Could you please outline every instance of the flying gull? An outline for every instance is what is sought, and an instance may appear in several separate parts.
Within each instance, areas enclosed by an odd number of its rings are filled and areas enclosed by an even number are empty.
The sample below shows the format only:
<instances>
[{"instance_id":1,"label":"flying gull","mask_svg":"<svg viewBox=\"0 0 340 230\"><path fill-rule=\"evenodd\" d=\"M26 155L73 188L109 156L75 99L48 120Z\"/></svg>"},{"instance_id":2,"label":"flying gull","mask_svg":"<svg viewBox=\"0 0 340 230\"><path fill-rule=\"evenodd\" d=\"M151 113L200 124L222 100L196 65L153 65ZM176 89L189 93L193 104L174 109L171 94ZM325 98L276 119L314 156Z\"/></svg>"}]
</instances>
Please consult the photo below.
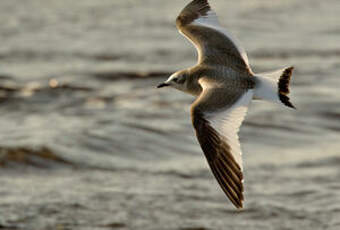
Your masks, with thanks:
<instances>
[{"instance_id":1,"label":"flying gull","mask_svg":"<svg viewBox=\"0 0 340 230\"><path fill-rule=\"evenodd\" d=\"M289 107L294 108L288 97L290 80L294 67L287 68L270 73L255 74L251 70L246 53L236 40L220 24L216 14L211 8L207 0L192 0L181 12L176 20L176 25L180 33L193 43L198 53L198 61L196 65L190 68L178 71L173 74L164 82L160 84L158 88L169 86L195 96L196 99L191 106L191 113L192 123L195 129L197 138L215 177L226 195L237 208L242 208L244 199L243 192L243 169L240 145L238 135L239 128L246 114L249 105L252 99L260 99L279 103Z\"/></svg>"}]
</instances>

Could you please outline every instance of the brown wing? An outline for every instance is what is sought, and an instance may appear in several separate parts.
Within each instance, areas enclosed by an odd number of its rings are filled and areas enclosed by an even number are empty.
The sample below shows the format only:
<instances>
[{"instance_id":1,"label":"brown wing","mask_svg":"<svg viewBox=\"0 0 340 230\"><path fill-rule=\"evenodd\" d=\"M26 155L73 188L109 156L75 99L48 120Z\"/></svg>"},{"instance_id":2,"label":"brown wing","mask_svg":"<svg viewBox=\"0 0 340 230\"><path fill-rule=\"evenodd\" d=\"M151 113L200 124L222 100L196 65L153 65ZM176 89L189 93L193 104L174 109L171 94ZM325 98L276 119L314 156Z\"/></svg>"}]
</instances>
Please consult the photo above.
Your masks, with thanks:
<instances>
[{"instance_id":1,"label":"brown wing","mask_svg":"<svg viewBox=\"0 0 340 230\"><path fill-rule=\"evenodd\" d=\"M242 208L244 199L243 194L243 183L242 162L240 146L237 133L246 113L248 105L252 97L252 92L248 91L240 92L239 96L235 93L234 97L225 97L226 93L225 89L207 88L202 85L203 93L193 104L191 108L192 123L195 129L197 138L204 153L211 169L214 175L224 192L233 204L238 208Z\"/></svg>"},{"instance_id":2,"label":"brown wing","mask_svg":"<svg viewBox=\"0 0 340 230\"><path fill-rule=\"evenodd\" d=\"M178 30L194 44L198 52L198 62L208 64L218 64L227 66L241 72L250 72L247 55L240 45L238 45L236 39L232 38L230 34L223 28L219 24L216 14L211 9L207 0L194 0L185 7L177 18L176 23Z\"/></svg>"},{"instance_id":3,"label":"brown wing","mask_svg":"<svg viewBox=\"0 0 340 230\"><path fill-rule=\"evenodd\" d=\"M192 113L192 120L196 133L197 138L203 151L204 152L210 167L215 177L223 190L232 203L238 208L242 208L243 204L242 203L244 199L243 194L243 175L240 167L235 160L231 153L231 148L226 141L216 130L212 128L209 122L205 119L203 114L199 112L194 112L196 113Z\"/></svg>"}]
</instances>

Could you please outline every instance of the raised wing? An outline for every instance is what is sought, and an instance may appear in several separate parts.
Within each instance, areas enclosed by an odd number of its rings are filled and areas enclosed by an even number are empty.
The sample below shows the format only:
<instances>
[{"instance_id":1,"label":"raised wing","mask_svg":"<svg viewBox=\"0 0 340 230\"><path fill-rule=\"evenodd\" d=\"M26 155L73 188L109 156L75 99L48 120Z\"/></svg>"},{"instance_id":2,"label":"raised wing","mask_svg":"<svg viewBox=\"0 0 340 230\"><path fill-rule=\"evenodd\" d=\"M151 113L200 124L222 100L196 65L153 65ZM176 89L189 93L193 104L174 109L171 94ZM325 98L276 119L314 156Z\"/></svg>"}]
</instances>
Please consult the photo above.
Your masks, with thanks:
<instances>
[{"instance_id":1,"label":"raised wing","mask_svg":"<svg viewBox=\"0 0 340 230\"><path fill-rule=\"evenodd\" d=\"M253 94L252 90L243 92L243 95L236 96L227 100L221 100L225 95L225 90L220 88L207 88L202 85L203 90L202 94L193 104L191 108L191 113L193 125L196 131L196 135L202 149L206 157L210 167L214 175L224 192L233 204L238 208L242 208L244 199L243 194L243 170L240 145L238 135L239 128L245 116Z\"/></svg>"},{"instance_id":2,"label":"raised wing","mask_svg":"<svg viewBox=\"0 0 340 230\"><path fill-rule=\"evenodd\" d=\"M177 18L176 21L176 25L181 34L182 34L192 42L196 48L198 53L198 61L201 65L203 63L210 64L217 64L227 66L236 70L250 72L250 69L246 53L238 43L219 23L216 13L211 9L207 0L194 0L185 7Z\"/></svg>"}]
</instances>

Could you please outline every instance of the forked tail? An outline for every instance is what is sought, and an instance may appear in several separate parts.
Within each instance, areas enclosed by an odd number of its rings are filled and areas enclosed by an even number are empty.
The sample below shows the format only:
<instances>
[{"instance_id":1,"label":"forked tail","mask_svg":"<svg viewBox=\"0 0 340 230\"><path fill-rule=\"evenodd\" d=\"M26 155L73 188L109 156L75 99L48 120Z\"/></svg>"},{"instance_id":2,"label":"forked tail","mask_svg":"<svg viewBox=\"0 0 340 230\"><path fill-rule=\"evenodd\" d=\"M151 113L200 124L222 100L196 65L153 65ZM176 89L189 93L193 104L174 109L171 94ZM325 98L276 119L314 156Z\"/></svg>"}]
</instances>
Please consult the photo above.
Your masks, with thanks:
<instances>
[{"instance_id":1,"label":"forked tail","mask_svg":"<svg viewBox=\"0 0 340 230\"><path fill-rule=\"evenodd\" d=\"M290 98L288 97L289 93L289 85L292 74L294 67L290 67L273 72L269 73L265 73L259 74L255 76L256 82L254 93L254 99L260 99L274 102L281 103L291 108L295 109L294 105L290 102Z\"/></svg>"}]
</instances>

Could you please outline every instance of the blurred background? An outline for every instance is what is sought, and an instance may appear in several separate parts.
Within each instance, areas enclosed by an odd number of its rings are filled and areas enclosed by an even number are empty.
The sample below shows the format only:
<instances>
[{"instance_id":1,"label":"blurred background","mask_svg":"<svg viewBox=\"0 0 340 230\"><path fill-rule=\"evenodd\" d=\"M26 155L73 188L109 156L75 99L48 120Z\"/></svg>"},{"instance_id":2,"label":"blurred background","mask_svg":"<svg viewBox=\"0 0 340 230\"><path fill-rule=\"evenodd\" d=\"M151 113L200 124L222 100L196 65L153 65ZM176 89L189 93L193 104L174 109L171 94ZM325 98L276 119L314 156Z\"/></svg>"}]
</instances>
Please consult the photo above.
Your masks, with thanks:
<instances>
[{"instance_id":1,"label":"blurred background","mask_svg":"<svg viewBox=\"0 0 340 230\"><path fill-rule=\"evenodd\" d=\"M282 1L260 0L212 0L211 4L219 16L222 24L239 39L247 51L254 72L269 71L293 65L295 70L291 86L291 100L299 110L295 111L265 102L253 102L240 133L245 167L245 209L240 212L235 210L215 181L194 135L189 114L189 106L195 98L171 89L156 90L155 86L177 70L196 64L196 52L192 45L177 32L174 21L180 11L190 1L128 0L75 1L61 0L0 0L0 229L168 229L191 230L230 229L340 229L340 83L339 79L340 65L340 5L338 0L288 0Z\"/></svg>"}]
</instances>

